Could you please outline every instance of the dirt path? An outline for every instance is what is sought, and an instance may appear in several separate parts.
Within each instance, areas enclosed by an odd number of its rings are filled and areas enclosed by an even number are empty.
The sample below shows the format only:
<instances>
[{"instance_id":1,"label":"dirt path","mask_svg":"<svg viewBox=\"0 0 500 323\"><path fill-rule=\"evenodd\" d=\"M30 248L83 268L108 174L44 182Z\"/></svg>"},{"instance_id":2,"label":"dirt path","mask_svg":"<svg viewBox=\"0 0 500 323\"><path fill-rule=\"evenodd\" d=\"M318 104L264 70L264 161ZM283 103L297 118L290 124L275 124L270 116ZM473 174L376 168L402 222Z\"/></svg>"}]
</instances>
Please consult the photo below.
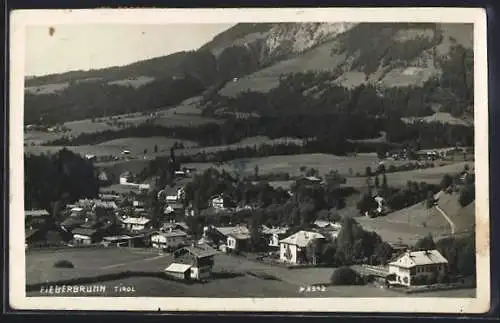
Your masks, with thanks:
<instances>
[{"instance_id":1,"label":"dirt path","mask_svg":"<svg viewBox=\"0 0 500 323\"><path fill-rule=\"evenodd\" d=\"M436 204L435 208L447 221L450 225L451 229L451 235L454 235L456 230L456 227L452 220L448 217L446 213L437 205Z\"/></svg>"}]
</instances>

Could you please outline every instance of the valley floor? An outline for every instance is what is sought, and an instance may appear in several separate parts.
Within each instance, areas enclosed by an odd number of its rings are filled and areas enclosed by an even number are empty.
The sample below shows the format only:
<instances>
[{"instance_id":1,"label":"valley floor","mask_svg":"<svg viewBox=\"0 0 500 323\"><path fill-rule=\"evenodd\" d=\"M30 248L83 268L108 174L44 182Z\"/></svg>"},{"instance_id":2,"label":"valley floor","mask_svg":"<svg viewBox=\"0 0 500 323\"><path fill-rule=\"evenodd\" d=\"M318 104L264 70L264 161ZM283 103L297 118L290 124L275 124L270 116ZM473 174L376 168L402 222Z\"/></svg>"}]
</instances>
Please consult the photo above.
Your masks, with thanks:
<instances>
[{"instance_id":1,"label":"valley floor","mask_svg":"<svg viewBox=\"0 0 500 323\"><path fill-rule=\"evenodd\" d=\"M100 286L105 286L105 291L93 296L154 297L461 297L475 297L475 289L429 292L409 295L368 285L364 286L327 286L329 279L335 268L315 268L289 269L248 260L242 257L221 254L215 257L214 278L207 283L187 285L179 282L154 277L135 277L97 283ZM47 285L55 285L61 280L80 277L91 277L109 273L114 273L126 271L161 272L168 265L169 255L162 255L148 250L121 248L111 248L107 249L92 249L78 250L67 249L56 251L32 251L26 254L27 276L27 285L51 282ZM72 261L76 268L70 269L53 269L54 262L62 259ZM325 285L324 291L305 292L304 288L313 284ZM41 290L30 288L27 293L28 296L46 296L49 295ZM118 286L134 288L130 292L114 290ZM59 296L83 296L69 293L56 295Z\"/></svg>"}]
</instances>

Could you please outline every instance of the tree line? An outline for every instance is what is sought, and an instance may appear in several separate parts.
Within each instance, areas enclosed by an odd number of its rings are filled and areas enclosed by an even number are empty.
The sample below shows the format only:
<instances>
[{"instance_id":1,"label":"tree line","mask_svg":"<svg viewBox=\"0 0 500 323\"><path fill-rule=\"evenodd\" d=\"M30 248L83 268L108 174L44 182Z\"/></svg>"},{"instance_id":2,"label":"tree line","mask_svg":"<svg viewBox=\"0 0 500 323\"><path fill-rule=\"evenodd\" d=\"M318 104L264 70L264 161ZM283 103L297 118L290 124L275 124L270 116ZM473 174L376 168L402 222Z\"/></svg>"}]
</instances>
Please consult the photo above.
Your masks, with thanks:
<instances>
[{"instance_id":1,"label":"tree line","mask_svg":"<svg viewBox=\"0 0 500 323\"><path fill-rule=\"evenodd\" d=\"M417 146L422 149L454 146L458 144L466 146L474 145L474 129L470 127L437 123L422 123L407 125L399 119L391 118L376 118L360 114L337 114L333 113L326 115L311 115L307 114L284 117L265 117L246 119L230 119L222 124L212 123L192 127L184 126L166 127L155 125L144 124L124 129L103 131L94 133L83 133L74 137L64 137L47 142L46 145L65 145L69 146L90 145L125 137L140 137L159 136L194 141L203 146L216 146L234 144L246 138L256 136L266 136L272 139L291 137L305 140L305 145L281 145L281 147L293 147L296 151L304 147L308 151L336 153L333 151L378 151L382 149L389 150L397 146ZM347 139L362 139L378 137L381 131L386 131L388 142L374 143L351 142Z\"/></svg>"},{"instance_id":2,"label":"tree line","mask_svg":"<svg viewBox=\"0 0 500 323\"><path fill-rule=\"evenodd\" d=\"M52 155L25 155L24 161L25 181L25 209L45 209L52 213L52 206L57 202L65 204L73 202L81 198L90 198L97 197L99 190L98 172L91 162L72 152L66 149L63 149Z\"/></svg>"}]
</instances>

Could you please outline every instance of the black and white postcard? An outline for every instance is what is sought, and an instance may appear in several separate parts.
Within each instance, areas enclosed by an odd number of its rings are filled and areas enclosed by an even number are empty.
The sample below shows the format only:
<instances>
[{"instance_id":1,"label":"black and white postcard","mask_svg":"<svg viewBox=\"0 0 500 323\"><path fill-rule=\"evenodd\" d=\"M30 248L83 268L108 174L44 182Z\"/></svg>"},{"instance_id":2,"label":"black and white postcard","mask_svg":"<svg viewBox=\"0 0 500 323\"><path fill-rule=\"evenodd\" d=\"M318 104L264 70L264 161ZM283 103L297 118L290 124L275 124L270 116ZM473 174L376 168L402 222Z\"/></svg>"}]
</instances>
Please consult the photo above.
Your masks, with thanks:
<instances>
[{"instance_id":1,"label":"black and white postcard","mask_svg":"<svg viewBox=\"0 0 500 323\"><path fill-rule=\"evenodd\" d=\"M11 14L10 73L9 303L14 309L65 310L189 311L483 313L490 308L488 117L487 85L486 14L482 9L425 8L339 9L166 9L19 10Z\"/></svg>"}]
</instances>

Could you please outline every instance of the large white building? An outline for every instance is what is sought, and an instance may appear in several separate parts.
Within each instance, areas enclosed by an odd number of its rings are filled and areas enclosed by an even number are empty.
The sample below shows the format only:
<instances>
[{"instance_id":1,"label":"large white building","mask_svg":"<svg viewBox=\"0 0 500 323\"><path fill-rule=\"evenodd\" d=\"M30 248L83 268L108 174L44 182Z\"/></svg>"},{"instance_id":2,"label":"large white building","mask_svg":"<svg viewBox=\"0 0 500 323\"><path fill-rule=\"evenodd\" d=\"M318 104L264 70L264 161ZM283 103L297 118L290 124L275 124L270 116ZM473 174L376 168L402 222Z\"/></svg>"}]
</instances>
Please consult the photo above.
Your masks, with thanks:
<instances>
[{"instance_id":1,"label":"large white building","mask_svg":"<svg viewBox=\"0 0 500 323\"><path fill-rule=\"evenodd\" d=\"M448 262L446 258L442 256L440 252L436 250L427 250L425 251L408 251L402 254L389 264L389 275L394 275L395 283L407 286L411 286L415 276L421 274L429 276L433 274L445 273Z\"/></svg>"}]
</instances>

